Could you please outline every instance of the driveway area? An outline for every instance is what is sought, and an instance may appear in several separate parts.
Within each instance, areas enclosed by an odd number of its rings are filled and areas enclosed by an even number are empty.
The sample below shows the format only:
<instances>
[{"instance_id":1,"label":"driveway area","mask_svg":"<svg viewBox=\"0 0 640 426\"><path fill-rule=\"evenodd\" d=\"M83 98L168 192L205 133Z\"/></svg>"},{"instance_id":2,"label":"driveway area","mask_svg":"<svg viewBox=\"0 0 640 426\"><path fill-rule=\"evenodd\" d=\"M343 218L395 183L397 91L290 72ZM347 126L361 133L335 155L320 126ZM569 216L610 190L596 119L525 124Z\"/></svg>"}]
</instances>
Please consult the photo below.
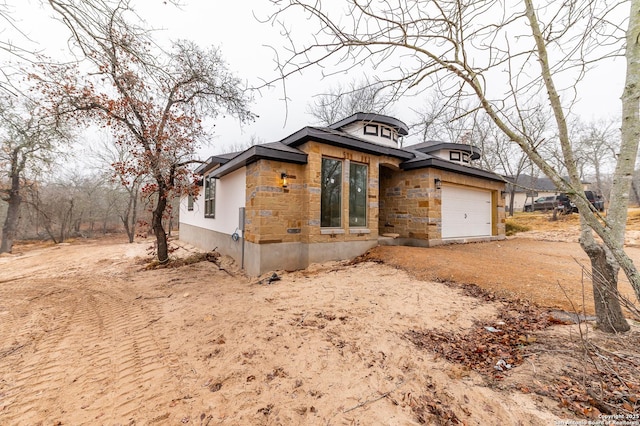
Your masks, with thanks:
<instances>
[{"instance_id":1,"label":"driveway area","mask_svg":"<svg viewBox=\"0 0 640 426\"><path fill-rule=\"evenodd\" d=\"M577 310L581 313L593 314L593 297L590 279L590 262L577 241L576 234L569 231L553 231L549 232L526 232L499 242L452 245L428 248L381 246L373 249L365 258L400 268L423 280L474 284L501 295L529 299L543 306L569 311ZM640 265L640 248L636 246L638 231L629 231L627 252L636 265ZM623 274L619 274L619 290L631 300L635 300L634 292Z\"/></svg>"}]
</instances>

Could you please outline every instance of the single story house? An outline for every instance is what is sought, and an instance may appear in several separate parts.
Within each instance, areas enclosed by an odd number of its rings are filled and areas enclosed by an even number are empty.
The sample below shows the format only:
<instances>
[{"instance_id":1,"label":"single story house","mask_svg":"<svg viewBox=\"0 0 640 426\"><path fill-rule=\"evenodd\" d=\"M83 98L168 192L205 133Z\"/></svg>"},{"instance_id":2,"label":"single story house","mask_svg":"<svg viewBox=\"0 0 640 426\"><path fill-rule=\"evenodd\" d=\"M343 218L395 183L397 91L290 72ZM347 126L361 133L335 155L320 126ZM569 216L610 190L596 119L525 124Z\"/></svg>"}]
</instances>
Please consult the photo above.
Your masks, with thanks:
<instances>
[{"instance_id":1,"label":"single story house","mask_svg":"<svg viewBox=\"0 0 640 426\"><path fill-rule=\"evenodd\" d=\"M557 195L561 192L551 180L545 176L538 177L525 174L517 176L507 176L507 189L505 205L509 208L511 195L513 191L513 211L524 211L524 204L529 204L539 197L543 197ZM583 190L590 190L590 183L583 181Z\"/></svg>"},{"instance_id":2,"label":"single story house","mask_svg":"<svg viewBox=\"0 0 640 426\"><path fill-rule=\"evenodd\" d=\"M293 270L306 268L310 263L347 259L361 254L380 243L429 247L446 243L497 240L505 237L504 181L502 177L470 165L481 154L477 148L461 144L430 141L402 148L398 141L409 132L406 124L395 118L379 114L357 113L328 127L305 127L279 141L252 146L245 151L211 157L195 171L202 177L203 187L198 197L183 197L180 206L180 239L208 250L216 249L241 263L247 274L255 276L276 269Z\"/></svg>"}]
</instances>

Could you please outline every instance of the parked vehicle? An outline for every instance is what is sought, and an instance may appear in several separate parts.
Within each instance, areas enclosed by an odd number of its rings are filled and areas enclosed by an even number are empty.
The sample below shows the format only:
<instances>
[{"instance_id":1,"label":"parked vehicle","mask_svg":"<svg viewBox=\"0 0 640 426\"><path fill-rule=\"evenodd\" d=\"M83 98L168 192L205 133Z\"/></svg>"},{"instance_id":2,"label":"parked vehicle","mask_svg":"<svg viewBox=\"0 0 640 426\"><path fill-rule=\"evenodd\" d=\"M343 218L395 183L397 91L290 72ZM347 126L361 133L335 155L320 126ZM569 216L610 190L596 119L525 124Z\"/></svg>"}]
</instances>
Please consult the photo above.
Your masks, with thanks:
<instances>
[{"instance_id":1,"label":"parked vehicle","mask_svg":"<svg viewBox=\"0 0 640 426\"><path fill-rule=\"evenodd\" d=\"M532 203L528 203L524 205L524 211L527 212L537 211L560 210L564 210L568 205L569 200L567 196L563 194L558 195L540 197Z\"/></svg>"},{"instance_id":2,"label":"parked vehicle","mask_svg":"<svg viewBox=\"0 0 640 426\"><path fill-rule=\"evenodd\" d=\"M585 191L585 195L588 200L594 207L597 211L602 212L604 211L604 201L601 195L597 194L593 191ZM578 212L578 208L575 204L571 202L568 207L567 212Z\"/></svg>"}]
</instances>

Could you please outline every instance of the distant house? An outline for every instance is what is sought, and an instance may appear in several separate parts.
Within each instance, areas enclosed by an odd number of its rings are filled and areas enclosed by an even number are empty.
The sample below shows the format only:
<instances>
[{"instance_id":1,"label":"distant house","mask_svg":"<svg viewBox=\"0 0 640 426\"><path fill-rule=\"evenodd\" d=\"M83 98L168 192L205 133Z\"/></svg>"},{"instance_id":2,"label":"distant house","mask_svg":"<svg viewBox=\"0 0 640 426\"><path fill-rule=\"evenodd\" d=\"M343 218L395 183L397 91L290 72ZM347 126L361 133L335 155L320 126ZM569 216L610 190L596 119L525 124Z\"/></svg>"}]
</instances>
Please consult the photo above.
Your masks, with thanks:
<instances>
[{"instance_id":1,"label":"distant house","mask_svg":"<svg viewBox=\"0 0 640 426\"><path fill-rule=\"evenodd\" d=\"M561 192L551 180L547 177L536 177L524 174L516 178L512 176L507 176L506 179L508 183L505 204L509 208L512 189L514 189L514 203L513 205L514 211L523 211L525 204L530 203L537 198L542 197L556 195ZM590 182L583 182L583 189L588 191Z\"/></svg>"},{"instance_id":2,"label":"distant house","mask_svg":"<svg viewBox=\"0 0 640 426\"><path fill-rule=\"evenodd\" d=\"M470 165L480 154L477 149L466 145L432 141L402 148L397 141L409 131L403 122L392 117L376 114L358 113L327 127L305 127L279 141L254 146L242 152L213 156L196 171L202 178L202 190L197 198L182 197L180 211L180 239L206 249L216 248L241 263L248 275L257 275L276 269L292 270L306 268L310 263L352 258L379 244L430 246L447 243L504 239L505 233L504 182L502 177Z\"/></svg>"}]
</instances>

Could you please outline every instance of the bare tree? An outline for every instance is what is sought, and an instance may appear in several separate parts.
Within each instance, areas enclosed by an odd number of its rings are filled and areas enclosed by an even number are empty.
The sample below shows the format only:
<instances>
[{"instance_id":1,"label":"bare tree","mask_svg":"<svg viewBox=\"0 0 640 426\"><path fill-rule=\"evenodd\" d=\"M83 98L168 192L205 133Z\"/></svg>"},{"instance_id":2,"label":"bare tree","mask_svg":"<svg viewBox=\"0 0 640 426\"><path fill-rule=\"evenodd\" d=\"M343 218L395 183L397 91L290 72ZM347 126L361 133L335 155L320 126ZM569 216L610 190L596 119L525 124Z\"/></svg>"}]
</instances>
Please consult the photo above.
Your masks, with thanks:
<instances>
[{"instance_id":1,"label":"bare tree","mask_svg":"<svg viewBox=\"0 0 640 426\"><path fill-rule=\"evenodd\" d=\"M416 110L418 118L411 126L412 132L419 134L421 140L439 140L456 143L465 143L479 147L484 139L489 128L485 124L484 118L475 107L468 103L460 104L451 103L449 99L443 94L436 94L428 97L424 107ZM494 160L490 157L489 161Z\"/></svg>"},{"instance_id":2,"label":"bare tree","mask_svg":"<svg viewBox=\"0 0 640 426\"><path fill-rule=\"evenodd\" d=\"M0 51L7 53L9 57L14 58L19 62L34 62L40 59L38 53L24 46L30 41L27 35L19 28L13 15L13 6L4 1L0 1L0 22L2 22L0 33L3 37L0 40ZM17 79L22 80L21 70L7 61L3 61L0 65L0 91L4 92L3 95L9 94L15 96L20 91L13 82ZM13 39L12 35L16 35L25 45L17 44ZM11 35L7 34L10 30L14 33Z\"/></svg>"},{"instance_id":3,"label":"bare tree","mask_svg":"<svg viewBox=\"0 0 640 426\"><path fill-rule=\"evenodd\" d=\"M592 173L595 180L595 188L599 193L604 193L603 170L615 164L617 154L620 148L620 134L618 130L616 124L613 120L597 120L589 122L577 122L575 128L576 136L573 140L575 149L581 158L580 162L585 170L583 176L588 173ZM608 200L608 194L605 195Z\"/></svg>"},{"instance_id":4,"label":"bare tree","mask_svg":"<svg viewBox=\"0 0 640 426\"><path fill-rule=\"evenodd\" d=\"M345 15L338 15L323 8L325 3L300 0L274 1L279 8L271 18L271 22L285 22L290 12L303 14L317 25L311 43L299 45L289 32L289 56L279 63L283 78L315 64L327 65L328 59L337 58L343 72L368 61L376 67L384 62L395 61L396 74L388 73L377 81L387 86L394 86L396 96L435 87L452 98L452 102L470 102L483 110L506 137L520 147L537 167L547 175L561 191L567 192L579 209L582 221L581 245L591 259L598 326L609 333L629 330L618 301L617 274L620 265L640 299L640 275L623 248L629 185L637 152L639 129L638 107L640 96L640 0L612 4L583 0L568 3L547 1L535 7L531 0L524 0L516 5L480 0L463 2L436 0L427 3L402 0L394 3L348 0ZM578 83L595 61L623 54L627 57L627 79L623 96L622 142L614 179L609 217L602 218L584 196L567 125ZM542 141L529 133L524 119L530 112L547 106L554 123L553 137L557 138L569 179L540 154ZM623 5L630 5L625 46L625 32L615 15ZM559 88L554 77L560 74L571 84ZM546 106L535 103L540 93L546 94ZM592 230L603 240L604 246L595 241ZM549 50L560 51L561 55L550 55Z\"/></svg>"},{"instance_id":5,"label":"bare tree","mask_svg":"<svg viewBox=\"0 0 640 426\"><path fill-rule=\"evenodd\" d=\"M229 144L225 146L221 153L232 153L241 152L253 146L261 144L267 142L261 138L254 134L252 134L247 141L243 142L236 142Z\"/></svg>"},{"instance_id":6,"label":"bare tree","mask_svg":"<svg viewBox=\"0 0 640 426\"><path fill-rule=\"evenodd\" d=\"M531 163L526 154L506 136L500 129L496 128L488 115L482 110L475 109L468 102L461 105L452 102L443 94L429 98L425 107L417 111L419 119L411 127L425 140L443 140L472 145L480 149L482 153L478 166L484 169L493 171L505 175L509 184L510 196L507 210L509 214L513 216L515 193L518 188L530 189L523 186L519 179L527 167L531 168ZM542 140L545 134L549 118L543 111L533 110L525 116L521 117L523 126L527 127L527 132L536 140Z\"/></svg>"},{"instance_id":7,"label":"bare tree","mask_svg":"<svg viewBox=\"0 0 640 426\"><path fill-rule=\"evenodd\" d=\"M130 242L133 243L136 233L139 206L138 202L141 196L141 188L144 183L149 180L149 176L138 172L127 166L135 161L135 157L129 150L127 144L115 143L109 139L103 139L91 153L92 159L105 175L109 176L109 180L117 183L122 191L118 191L113 187L109 192L111 201L110 206L116 210Z\"/></svg>"},{"instance_id":8,"label":"bare tree","mask_svg":"<svg viewBox=\"0 0 640 426\"><path fill-rule=\"evenodd\" d=\"M27 202L36 212L39 223L43 226L46 233L51 240L56 244L64 242L73 233L73 226L77 213L76 204L78 200L76 191L65 182L58 182L56 183L47 183L31 186L28 195Z\"/></svg>"},{"instance_id":9,"label":"bare tree","mask_svg":"<svg viewBox=\"0 0 640 426\"><path fill-rule=\"evenodd\" d=\"M174 41L171 51L166 53L156 48L148 30L132 22L140 22L127 0L66 1L48 0L49 5L71 31L73 43L78 47L85 61L83 69L91 69L89 73L81 72L79 67L54 66L44 68L37 78L60 117L73 116L88 123L97 123L112 130L117 142L128 148L135 159L119 165L129 173L150 176L153 182L143 186L141 191L156 194L151 226L156 238L158 260L163 263L168 260L167 236L163 224L168 202L173 196L192 191L197 191L188 166L194 162L195 149L207 133L202 123L205 118L215 118L224 111L242 121L252 120L254 116L248 109L249 98L243 90L239 80L228 70L217 48L203 49L189 41Z\"/></svg>"},{"instance_id":10,"label":"bare tree","mask_svg":"<svg viewBox=\"0 0 640 426\"><path fill-rule=\"evenodd\" d=\"M56 155L56 145L68 136L50 115L34 101L26 99L18 100L10 95L0 97L0 167L0 176L4 175L8 180L8 187L0 189L0 196L8 203L7 212L2 230L2 240L0 244L0 253L11 252L16 235L23 196L21 192L27 178L27 171L36 169L50 163Z\"/></svg>"},{"instance_id":11,"label":"bare tree","mask_svg":"<svg viewBox=\"0 0 640 426\"><path fill-rule=\"evenodd\" d=\"M340 84L329 89L327 93L321 94L316 96L313 102L309 103L307 107L307 112L311 115L322 125L329 125L358 112L385 114L388 110L391 98L382 85L366 81L358 82L353 80L344 86Z\"/></svg>"}]
</instances>

